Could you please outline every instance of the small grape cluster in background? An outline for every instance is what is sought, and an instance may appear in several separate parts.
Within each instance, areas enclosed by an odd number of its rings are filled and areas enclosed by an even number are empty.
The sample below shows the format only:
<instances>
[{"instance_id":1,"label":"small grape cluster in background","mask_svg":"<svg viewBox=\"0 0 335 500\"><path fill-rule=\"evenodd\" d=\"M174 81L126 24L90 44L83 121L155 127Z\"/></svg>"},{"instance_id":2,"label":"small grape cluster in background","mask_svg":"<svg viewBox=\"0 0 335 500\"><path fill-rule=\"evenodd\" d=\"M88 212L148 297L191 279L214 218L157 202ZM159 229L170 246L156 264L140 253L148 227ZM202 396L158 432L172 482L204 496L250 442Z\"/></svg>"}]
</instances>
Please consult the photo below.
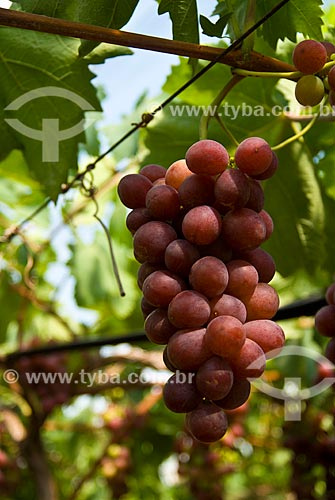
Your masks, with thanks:
<instances>
[{"instance_id":1,"label":"small grape cluster in background","mask_svg":"<svg viewBox=\"0 0 335 500\"><path fill-rule=\"evenodd\" d=\"M272 235L273 225L271 217L264 209L264 194L260 181L271 177L277 169L278 159L266 141L258 137L252 137L243 141L236 150L233 164L224 146L213 140L199 140L188 149L185 159L177 160L166 171L161 165L148 165L142 168L139 174L129 174L122 178L118 187L119 198L131 210L125 223L133 235L134 256L141 264L138 273L138 284L143 293L142 308L147 336L154 343L167 345L164 352L165 365L174 373L165 385L164 400L167 407L174 412L186 413L186 427L198 441L211 442L220 439L228 429L225 411L240 407L249 398L250 384L248 378L261 376L265 368L266 354L284 345L283 330L271 319L279 309L278 293L268 284L275 272L275 265L271 256L259 246Z\"/></svg>"}]
</instances>

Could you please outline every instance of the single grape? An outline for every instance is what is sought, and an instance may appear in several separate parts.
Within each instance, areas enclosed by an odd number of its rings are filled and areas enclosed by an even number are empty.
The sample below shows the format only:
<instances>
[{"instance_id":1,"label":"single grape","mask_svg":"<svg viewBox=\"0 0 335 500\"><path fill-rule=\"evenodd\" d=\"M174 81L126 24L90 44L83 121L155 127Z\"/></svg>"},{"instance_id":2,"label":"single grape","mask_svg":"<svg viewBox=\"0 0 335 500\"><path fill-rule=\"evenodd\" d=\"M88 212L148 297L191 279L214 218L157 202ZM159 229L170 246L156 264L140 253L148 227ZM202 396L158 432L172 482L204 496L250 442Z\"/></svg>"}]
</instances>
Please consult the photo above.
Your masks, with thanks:
<instances>
[{"instance_id":1,"label":"single grape","mask_svg":"<svg viewBox=\"0 0 335 500\"><path fill-rule=\"evenodd\" d=\"M251 264L255 267L258 273L259 278L259 282L268 283L271 281L274 276L276 268L274 260L270 254L260 247L255 249L246 251L238 253L239 258L246 261Z\"/></svg>"},{"instance_id":2,"label":"single grape","mask_svg":"<svg viewBox=\"0 0 335 500\"><path fill-rule=\"evenodd\" d=\"M322 100L324 96L325 92L324 87L322 80L318 77L314 75L305 75L299 79L296 85L295 90L295 96L297 100L301 105L306 106L315 106L319 104Z\"/></svg>"},{"instance_id":3,"label":"single grape","mask_svg":"<svg viewBox=\"0 0 335 500\"><path fill-rule=\"evenodd\" d=\"M222 261L215 257L211 256L206 256L196 261L191 267L189 279L192 288L204 295L208 298L212 298L223 293L228 283L228 273L226 265Z\"/></svg>"},{"instance_id":4,"label":"single grape","mask_svg":"<svg viewBox=\"0 0 335 500\"><path fill-rule=\"evenodd\" d=\"M217 179L215 185L215 198L219 204L232 208L241 208L246 204L250 196L250 183L246 175L241 170L235 169L226 169Z\"/></svg>"},{"instance_id":5,"label":"single grape","mask_svg":"<svg viewBox=\"0 0 335 500\"><path fill-rule=\"evenodd\" d=\"M169 378L164 387L163 392L163 400L168 409L176 413L186 413L195 409L201 402L202 398L196 387L194 373L189 373L177 372Z\"/></svg>"},{"instance_id":6,"label":"single grape","mask_svg":"<svg viewBox=\"0 0 335 500\"><path fill-rule=\"evenodd\" d=\"M227 430L228 426L227 418L224 412L215 405L213 403L203 402L196 409L191 412L187 413L185 420L185 426L192 436L192 437L201 442L208 443L217 441L223 437Z\"/></svg>"},{"instance_id":7,"label":"single grape","mask_svg":"<svg viewBox=\"0 0 335 500\"><path fill-rule=\"evenodd\" d=\"M226 264L229 276L228 283L225 292L236 297L241 299L245 297L251 296L255 289L258 283L259 279L258 273L255 267L248 262L243 260L238 259L234 259Z\"/></svg>"},{"instance_id":8,"label":"single grape","mask_svg":"<svg viewBox=\"0 0 335 500\"><path fill-rule=\"evenodd\" d=\"M222 237L227 244L231 246L235 250L240 251L253 249L261 245L266 239L266 227L261 215L247 208L239 208L241 209L234 210L225 215L222 220Z\"/></svg>"},{"instance_id":9,"label":"single grape","mask_svg":"<svg viewBox=\"0 0 335 500\"><path fill-rule=\"evenodd\" d=\"M165 180L166 184L171 186L178 190L180 186L186 178L192 174L187 165L185 159L181 159L172 163L167 170L165 176Z\"/></svg>"},{"instance_id":10,"label":"single grape","mask_svg":"<svg viewBox=\"0 0 335 500\"><path fill-rule=\"evenodd\" d=\"M170 337L176 332L176 328L169 322L166 310L158 308L151 312L147 317L145 321L144 328L147 336L151 342L158 344L167 344Z\"/></svg>"},{"instance_id":11,"label":"single grape","mask_svg":"<svg viewBox=\"0 0 335 500\"><path fill-rule=\"evenodd\" d=\"M234 378L233 384L231 389L229 393L223 399L215 401L216 405L225 410L233 410L238 408L244 404L248 399L250 394L251 388L251 384L247 379L239 378Z\"/></svg>"},{"instance_id":12,"label":"single grape","mask_svg":"<svg viewBox=\"0 0 335 500\"><path fill-rule=\"evenodd\" d=\"M166 270L160 265L156 264L152 264L148 262L144 262L139 268L138 270L137 277L137 282L138 286L142 291L142 288L144 281L147 277L148 276L155 271L162 270Z\"/></svg>"},{"instance_id":13,"label":"single grape","mask_svg":"<svg viewBox=\"0 0 335 500\"><path fill-rule=\"evenodd\" d=\"M328 74L328 83L331 90L335 91L335 66L333 66L330 70Z\"/></svg>"},{"instance_id":14,"label":"single grape","mask_svg":"<svg viewBox=\"0 0 335 500\"><path fill-rule=\"evenodd\" d=\"M252 179L261 180L259 181L268 179L273 176L276 172L278 168L278 157L275 152L273 152L273 156L270 165L265 171L260 174L253 175L250 177L254 178Z\"/></svg>"},{"instance_id":15,"label":"single grape","mask_svg":"<svg viewBox=\"0 0 335 500\"><path fill-rule=\"evenodd\" d=\"M252 295L242 299L246 307L247 311L247 321L250 321L258 319L271 319L276 313L279 307L279 298L277 292L271 286L266 283L258 283Z\"/></svg>"},{"instance_id":16,"label":"single grape","mask_svg":"<svg viewBox=\"0 0 335 500\"><path fill-rule=\"evenodd\" d=\"M126 225L129 231L134 235L137 230L137 229L146 223L152 220L152 217L150 213L147 209L148 208L140 207L142 208L137 208L132 210L127 216L126 221Z\"/></svg>"},{"instance_id":17,"label":"single grape","mask_svg":"<svg viewBox=\"0 0 335 500\"><path fill-rule=\"evenodd\" d=\"M282 329L278 324L273 321L265 319L249 321L243 325L244 330L247 338L251 339L255 342L261 347L265 354L270 354L266 356L268 359L273 356L279 354L280 349L284 346L285 341L285 337L284 333ZM276 350L276 352L271 355L271 351L273 351Z\"/></svg>"},{"instance_id":18,"label":"single grape","mask_svg":"<svg viewBox=\"0 0 335 500\"><path fill-rule=\"evenodd\" d=\"M250 194L249 198L245 204L245 207L253 210L258 213L263 209L264 205L264 194L263 189L260 183L260 182L255 179L249 178Z\"/></svg>"},{"instance_id":19,"label":"single grape","mask_svg":"<svg viewBox=\"0 0 335 500\"><path fill-rule=\"evenodd\" d=\"M215 180L211 177L206 175L202 175L192 174L183 181L178 190L180 202L184 209L189 209L201 205L211 205L215 202L214 190Z\"/></svg>"},{"instance_id":20,"label":"single grape","mask_svg":"<svg viewBox=\"0 0 335 500\"><path fill-rule=\"evenodd\" d=\"M261 376L265 370L266 360L265 354L261 348L257 343L247 337L239 353L231 360L231 362L234 374L234 377L241 378L257 378Z\"/></svg>"},{"instance_id":21,"label":"single grape","mask_svg":"<svg viewBox=\"0 0 335 500\"><path fill-rule=\"evenodd\" d=\"M185 282L178 276L169 271L159 270L152 273L145 279L142 288L143 296L148 302L157 307L168 307L172 299L183 290L185 290L186 286Z\"/></svg>"},{"instance_id":22,"label":"single grape","mask_svg":"<svg viewBox=\"0 0 335 500\"><path fill-rule=\"evenodd\" d=\"M230 359L238 354L244 343L246 338L242 323L235 317L228 315L221 315L210 321L207 327L205 337L206 347L214 354Z\"/></svg>"},{"instance_id":23,"label":"single grape","mask_svg":"<svg viewBox=\"0 0 335 500\"><path fill-rule=\"evenodd\" d=\"M211 313L209 321L219 316L232 316L238 319L242 323L245 323L247 314L245 306L242 301L235 297L224 293L218 297L216 297L210 300Z\"/></svg>"},{"instance_id":24,"label":"single grape","mask_svg":"<svg viewBox=\"0 0 335 500\"><path fill-rule=\"evenodd\" d=\"M187 150L185 159L188 167L191 171L197 174L214 175L221 173L226 169L229 163L229 155L225 147L216 141L205 139L206 140L201 140L195 143Z\"/></svg>"},{"instance_id":25,"label":"single grape","mask_svg":"<svg viewBox=\"0 0 335 500\"><path fill-rule=\"evenodd\" d=\"M166 248L170 242L178 238L174 229L167 223L159 221L151 221L141 226L136 232L133 239L134 254L139 263L149 262L155 264L160 263L164 263L164 257Z\"/></svg>"},{"instance_id":26,"label":"single grape","mask_svg":"<svg viewBox=\"0 0 335 500\"><path fill-rule=\"evenodd\" d=\"M146 165L141 168L139 173L144 176L148 178L151 182L154 182L158 179L164 178L166 173L166 169L162 166L157 164L150 164Z\"/></svg>"},{"instance_id":27,"label":"single grape","mask_svg":"<svg viewBox=\"0 0 335 500\"><path fill-rule=\"evenodd\" d=\"M182 231L186 239L192 243L198 245L207 245L213 243L220 235L222 224L220 214L213 208L207 205L203 205L192 208L185 216L182 223Z\"/></svg>"},{"instance_id":28,"label":"single grape","mask_svg":"<svg viewBox=\"0 0 335 500\"><path fill-rule=\"evenodd\" d=\"M170 321L178 328L184 329L185 328L198 328L204 325L208 321L210 314L210 306L208 301L204 295L192 290L185 290L176 295L171 301L168 308L168 316Z\"/></svg>"},{"instance_id":29,"label":"single grape","mask_svg":"<svg viewBox=\"0 0 335 500\"><path fill-rule=\"evenodd\" d=\"M154 218L160 220L171 220L175 218L179 214L180 208L180 203L178 193L176 189L171 186L167 185L156 185L151 188L147 193L146 198L146 206L153 219Z\"/></svg>"},{"instance_id":30,"label":"single grape","mask_svg":"<svg viewBox=\"0 0 335 500\"><path fill-rule=\"evenodd\" d=\"M331 304L335 305L335 282L334 282L327 288L325 296L326 300L329 305Z\"/></svg>"},{"instance_id":31,"label":"single grape","mask_svg":"<svg viewBox=\"0 0 335 500\"><path fill-rule=\"evenodd\" d=\"M204 327L200 329L189 329L179 330L170 337L167 347L167 356L171 363L178 369L185 371L197 371L203 363L213 355L206 346L204 338L206 330Z\"/></svg>"},{"instance_id":32,"label":"single grape","mask_svg":"<svg viewBox=\"0 0 335 500\"><path fill-rule=\"evenodd\" d=\"M319 334L324 336L331 337L335 336L335 305L332 304L321 307L315 316L315 327Z\"/></svg>"},{"instance_id":33,"label":"single grape","mask_svg":"<svg viewBox=\"0 0 335 500\"><path fill-rule=\"evenodd\" d=\"M293 51L292 58L293 63L296 68L303 73L311 75L321 70L327 61L327 51L323 44L317 41L313 40L303 40L297 44Z\"/></svg>"},{"instance_id":34,"label":"single grape","mask_svg":"<svg viewBox=\"0 0 335 500\"><path fill-rule=\"evenodd\" d=\"M273 159L273 153L270 146L264 139L257 137L251 137L242 141L237 148L235 154L235 162L238 168L243 172L251 176L261 174L268 168L269 168Z\"/></svg>"},{"instance_id":35,"label":"single grape","mask_svg":"<svg viewBox=\"0 0 335 500\"><path fill-rule=\"evenodd\" d=\"M213 356L202 364L196 374L196 386L198 390L202 395L204 397L210 400L219 400L226 396L229 392L233 383L233 373L230 366L226 360L218 356Z\"/></svg>"},{"instance_id":36,"label":"single grape","mask_svg":"<svg viewBox=\"0 0 335 500\"><path fill-rule=\"evenodd\" d=\"M187 277L193 264L200 258L200 253L196 246L192 245L189 241L182 239L178 239L171 242L167 247L165 253L165 264L167 268L171 271L184 277Z\"/></svg>"},{"instance_id":37,"label":"single grape","mask_svg":"<svg viewBox=\"0 0 335 500\"><path fill-rule=\"evenodd\" d=\"M145 207L145 202L146 194L152 186L152 182L148 178L143 175L139 174L128 174L120 180L117 190L118 191L118 195L122 203L129 208L133 209L138 208Z\"/></svg>"}]
</instances>

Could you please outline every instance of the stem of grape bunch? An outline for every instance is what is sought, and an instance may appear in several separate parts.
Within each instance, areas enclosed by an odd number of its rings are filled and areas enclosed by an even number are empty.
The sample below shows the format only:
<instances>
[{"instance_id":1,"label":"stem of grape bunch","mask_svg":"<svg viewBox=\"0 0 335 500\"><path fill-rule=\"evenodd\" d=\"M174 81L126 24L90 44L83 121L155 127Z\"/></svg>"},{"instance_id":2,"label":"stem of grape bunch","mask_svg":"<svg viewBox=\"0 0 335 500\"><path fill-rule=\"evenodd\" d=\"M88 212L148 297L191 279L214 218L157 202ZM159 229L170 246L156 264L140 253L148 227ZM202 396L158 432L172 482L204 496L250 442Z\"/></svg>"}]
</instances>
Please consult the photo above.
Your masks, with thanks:
<instances>
[{"instance_id":1,"label":"stem of grape bunch","mask_svg":"<svg viewBox=\"0 0 335 500\"><path fill-rule=\"evenodd\" d=\"M227 83L208 107L208 110L215 110L215 112L212 116L210 113L204 113L201 118L199 128L199 135L200 139L206 139L207 137L209 123L212 117L216 117L215 118L219 117L218 113L218 109L220 105L230 91L234 88L236 84L240 82L244 77L239 75L234 75ZM238 142L227 129L220 119L220 124L222 124L225 131L237 146Z\"/></svg>"}]
</instances>

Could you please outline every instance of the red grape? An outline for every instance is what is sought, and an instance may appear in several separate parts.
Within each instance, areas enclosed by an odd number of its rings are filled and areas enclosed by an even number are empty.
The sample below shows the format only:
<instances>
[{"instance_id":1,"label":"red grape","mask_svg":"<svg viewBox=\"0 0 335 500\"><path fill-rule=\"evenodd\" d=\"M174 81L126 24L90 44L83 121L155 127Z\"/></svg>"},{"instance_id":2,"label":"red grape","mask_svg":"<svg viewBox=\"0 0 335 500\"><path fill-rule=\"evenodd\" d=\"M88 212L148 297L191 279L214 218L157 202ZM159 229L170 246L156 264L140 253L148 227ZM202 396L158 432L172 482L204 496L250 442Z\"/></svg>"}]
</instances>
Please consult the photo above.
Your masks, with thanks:
<instances>
[{"instance_id":1,"label":"red grape","mask_svg":"<svg viewBox=\"0 0 335 500\"><path fill-rule=\"evenodd\" d=\"M215 405L213 403L203 402L194 410L186 414L185 425L192 437L201 442L207 443L214 442L222 438L226 432L228 427L228 422L225 413Z\"/></svg>"},{"instance_id":2,"label":"red grape","mask_svg":"<svg viewBox=\"0 0 335 500\"><path fill-rule=\"evenodd\" d=\"M251 176L263 173L270 165L273 159L273 153L270 146L264 139L257 137L250 137L241 142L237 148L235 154L235 162L238 168L243 172Z\"/></svg>"},{"instance_id":3,"label":"red grape","mask_svg":"<svg viewBox=\"0 0 335 500\"><path fill-rule=\"evenodd\" d=\"M255 179L250 178L249 180L250 190L250 195L248 200L245 205L245 207L253 210L258 213L263 209L264 205L264 194L263 189L260 183L260 182Z\"/></svg>"},{"instance_id":4,"label":"red grape","mask_svg":"<svg viewBox=\"0 0 335 500\"><path fill-rule=\"evenodd\" d=\"M205 296L195 291L185 290L176 295L171 301L168 308L168 312L169 320L178 328L198 328L204 325L208 321L210 314L210 306L208 301Z\"/></svg>"},{"instance_id":5,"label":"red grape","mask_svg":"<svg viewBox=\"0 0 335 500\"><path fill-rule=\"evenodd\" d=\"M280 349L284 346L285 338L284 333L282 329L278 324L273 321L265 319L249 321L243 325L244 330L246 334L246 337L252 340L258 344L266 354L273 350L277 350L276 355L278 354Z\"/></svg>"},{"instance_id":6,"label":"red grape","mask_svg":"<svg viewBox=\"0 0 335 500\"><path fill-rule=\"evenodd\" d=\"M259 278L258 273L255 267L248 262L240 259L232 260L226 264L229 276L228 284L226 288L225 292L238 298L246 297L252 295L258 283Z\"/></svg>"},{"instance_id":7,"label":"red grape","mask_svg":"<svg viewBox=\"0 0 335 500\"><path fill-rule=\"evenodd\" d=\"M135 233L133 241L135 259L142 263L147 261L154 264L160 263L164 263L164 256L166 248L170 242L178 238L174 229L167 223L159 221L151 221L140 227Z\"/></svg>"},{"instance_id":8,"label":"red grape","mask_svg":"<svg viewBox=\"0 0 335 500\"><path fill-rule=\"evenodd\" d=\"M208 298L212 298L221 294L222 294L226 287L228 282L228 273L226 265L222 261L215 257L211 256L206 256L196 261L192 266L189 277L189 281L193 288L204 295Z\"/></svg>"},{"instance_id":9,"label":"red grape","mask_svg":"<svg viewBox=\"0 0 335 500\"><path fill-rule=\"evenodd\" d=\"M170 337L176 332L176 328L169 322L166 310L160 309L155 309L146 318L144 327L147 336L151 342L158 344L167 344Z\"/></svg>"},{"instance_id":10,"label":"red grape","mask_svg":"<svg viewBox=\"0 0 335 500\"><path fill-rule=\"evenodd\" d=\"M243 301L246 307L247 311L247 321L250 321L258 319L271 319L276 313L279 307L279 298L277 292L271 286L266 283L258 283L252 295L244 298Z\"/></svg>"},{"instance_id":11,"label":"red grape","mask_svg":"<svg viewBox=\"0 0 335 500\"><path fill-rule=\"evenodd\" d=\"M226 360L218 356L213 356L202 364L196 375L196 385L199 392L206 398L210 400L219 400L226 396L229 392L233 383L233 373L230 366Z\"/></svg>"},{"instance_id":12,"label":"red grape","mask_svg":"<svg viewBox=\"0 0 335 500\"><path fill-rule=\"evenodd\" d=\"M335 305L335 282L334 282L327 288L325 297L328 304L332 304Z\"/></svg>"},{"instance_id":13,"label":"red grape","mask_svg":"<svg viewBox=\"0 0 335 500\"><path fill-rule=\"evenodd\" d=\"M209 319L210 321L216 317L225 315L232 316L238 319L242 323L245 323L247 314L245 306L242 301L235 297L231 295L226 294L222 294L221 296L213 298L210 302L211 314Z\"/></svg>"},{"instance_id":14,"label":"red grape","mask_svg":"<svg viewBox=\"0 0 335 500\"><path fill-rule=\"evenodd\" d=\"M261 348L257 343L247 337L241 349L231 362L235 378L256 378L260 377L263 373L265 368L266 360L265 354Z\"/></svg>"},{"instance_id":15,"label":"red grape","mask_svg":"<svg viewBox=\"0 0 335 500\"><path fill-rule=\"evenodd\" d=\"M215 199L214 192L214 188L215 182L213 178L205 175L192 174L183 181L178 190L180 202L184 209L189 209L201 205L210 205L214 203Z\"/></svg>"},{"instance_id":16,"label":"red grape","mask_svg":"<svg viewBox=\"0 0 335 500\"><path fill-rule=\"evenodd\" d=\"M167 170L165 176L165 180L166 184L171 186L178 190L180 186L186 178L192 174L187 165L185 159L180 159L171 164Z\"/></svg>"},{"instance_id":17,"label":"red grape","mask_svg":"<svg viewBox=\"0 0 335 500\"><path fill-rule=\"evenodd\" d=\"M220 235L222 224L220 215L214 208L205 205L195 207L185 214L182 224L182 231L186 239L197 245L207 245L213 243Z\"/></svg>"},{"instance_id":18,"label":"red grape","mask_svg":"<svg viewBox=\"0 0 335 500\"><path fill-rule=\"evenodd\" d=\"M237 169L227 169L217 178L215 185L215 198L219 204L232 208L241 208L246 204L250 196L250 184L246 175L241 171Z\"/></svg>"},{"instance_id":19,"label":"red grape","mask_svg":"<svg viewBox=\"0 0 335 500\"><path fill-rule=\"evenodd\" d=\"M145 207L145 202L146 194L152 186L152 182L148 178L143 175L139 174L128 174L120 180L117 190L118 190L118 195L123 204L129 208L133 209L143 207Z\"/></svg>"},{"instance_id":20,"label":"red grape","mask_svg":"<svg viewBox=\"0 0 335 500\"><path fill-rule=\"evenodd\" d=\"M152 217L147 208L141 207L142 208L137 208L132 210L128 215L126 219L126 225L129 231L134 235L137 230L140 227L146 223L152 220Z\"/></svg>"},{"instance_id":21,"label":"red grape","mask_svg":"<svg viewBox=\"0 0 335 500\"><path fill-rule=\"evenodd\" d=\"M160 220L171 220L175 218L178 214L180 210L180 203L178 193L176 189L171 186L165 185L156 185L151 188L147 193L146 198L146 206L153 219L154 218Z\"/></svg>"},{"instance_id":22,"label":"red grape","mask_svg":"<svg viewBox=\"0 0 335 500\"><path fill-rule=\"evenodd\" d=\"M212 356L212 354L207 347L204 340L206 329L202 328L200 329L189 329L179 330L170 337L167 347L167 356L171 363L178 369L186 371L197 371L203 363Z\"/></svg>"},{"instance_id":23,"label":"red grape","mask_svg":"<svg viewBox=\"0 0 335 500\"><path fill-rule=\"evenodd\" d=\"M315 327L319 334L324 336L331 337L335 336L335 305L331 304L322 307L315 315Z\"/></svg>"},{"instance_id":24,"label":"red grape","mask_svg":"<svg viewBox=\"0 0 335 500\"><path fill-rule=\"evenodd\" d=\"M253 265L256 269L258 273L259 280L260 282L269 283L274 276L276 268L275 267L275 263L271 255L267 252L261 248L257 248L252 250L242 252L238 254L240 258L248 262Z\"/></svg>"},{"instance_id":25,"label":"red grape","mask_svg":"<svg viewBox=\"0 0 335 500\"><path fill-rule=\"evenodd\" d=\"M166 173L166 169L162 166L157 164L150 164L143 166L140 170L140 174L145 176L152 182L156 181L158 179L164 178Z\"/></svg>"},{"instance_id":26,"label":"red grape","mask_svg":"<svg viewBox=\"0 0 335 500\"><path fill-rule=\"evenodd\" d=\"M214 175L221 173L226 169L229 163L229 155L225 147L216 141L205 139L206 140L201 140L195 143L187 150L185 159L188 167L191 171L197 174Z\"/></svg>"},{"instance_id":27,"label":"red grape","mask_svg":"<svg viewBox=\"0 0 335 500\"><path fill-rule=\"evenodd\" d=\"M293 63L297 69L303 73L308 74L312 74L316 73L322 69L324 65L327 61L327 51L323 44L317 41L313 40L303 40L297 44L293 51L292 58Z\"/></svg>"},{"instance_id":28,"label":"red grape","mask_svg":"<svg viewBox=\"0 0 335 500\"><path fill-rule=\"evenodd\" d=\"M242 251L256 248L266 240L266 227L261 215L247 208L239 208L241 209L234 210L225 215L222 220L222 238L235 250Z\"/></svg>"},{"instance_id":29,"label":"red grape","mask_svg":"<svg viewBox=\"0 0 335 500\"><path fill-rule=\"evenodd\" d=\"M184 277L187 277L193 264L200 258L200 254L198 249L188 241L183 239L178 239L171 242L167 247L165 253L165 264L168 269L173 272L179 274Z\"/></svg>"},{"instance_id":30,"label":"red grape","mask_svg":"<svg viewBox=\"0 0 335 500\"><path fill-rule=\"evenodd\" d=\"M185 290L186 286L185 282L179 277L168 271L159 271L161 270L152 272L145 280L142 287L143 295L148 302L157 307L168 307L172 299L183 290Z\"/></svg>"},{"instance_id":31,"label":"red grape","mask_svg":"<svg viewBox=\"0 0 335 500\"><path fill-rule=\"evenodd\" d=\"M178 372L170 377L166 383L163 390L163 396L164 402L168 409L177 413L186 413L195 409L201 402L202 398L196 387L194 379L194 374Z\"/></svg>"},{"instance_id":32,"label":"red grape","mask_svg":"<svg viewBox=\"0 0 335 500\"><path fill-rule=\"evenodd\" d=\"M251 384L247 379L239 378L234 378L233 384L231 389L229 393L223 399L215 401L216 405L225 410L233 410L243 405L248 399L250 394L251 388Z\"/></svg>"},{"instance_id":33,"label":"red grape","mask_svg":"<svg viewBox=\"0 0 335 500\"><path fill-rule=\"evenodd\" d=\"M230 359L239 353L245 341L246 337L245 333L243 329L243 324L235 317L228 315L222 315L211 320L207 327L205 338L206 344L207 346L213 353L223 357L226 357Z\"/></svg>"}]
</instances>

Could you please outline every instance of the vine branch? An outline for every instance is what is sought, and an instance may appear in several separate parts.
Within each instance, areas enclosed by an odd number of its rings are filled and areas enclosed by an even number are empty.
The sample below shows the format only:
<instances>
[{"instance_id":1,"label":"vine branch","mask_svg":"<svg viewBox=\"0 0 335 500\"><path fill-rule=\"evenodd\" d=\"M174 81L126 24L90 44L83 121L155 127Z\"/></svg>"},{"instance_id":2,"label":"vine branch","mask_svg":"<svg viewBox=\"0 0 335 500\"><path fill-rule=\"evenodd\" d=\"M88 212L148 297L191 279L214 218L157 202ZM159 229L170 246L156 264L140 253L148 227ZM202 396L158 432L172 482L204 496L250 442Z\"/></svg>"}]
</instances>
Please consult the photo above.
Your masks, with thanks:
<instances>
[{"instance_id":1,"label":"vine branch","mask_svg":"<svg viewBox=\"0 0 335 500\"><path fill-rule=\"evenodd\" d=\"M164 53L211 61L215 60L223 53L221 48L206 46L134 33L76 22L35 14L0 8L0 25L82 39L113 44ZM294 67L282 61L251 51L250 56L247 60L241 49L237 49L222 56L218 62L234 67L250 70L267 71L279 71L284 72L293 71Z\"/></svg>"}]
</instances>

